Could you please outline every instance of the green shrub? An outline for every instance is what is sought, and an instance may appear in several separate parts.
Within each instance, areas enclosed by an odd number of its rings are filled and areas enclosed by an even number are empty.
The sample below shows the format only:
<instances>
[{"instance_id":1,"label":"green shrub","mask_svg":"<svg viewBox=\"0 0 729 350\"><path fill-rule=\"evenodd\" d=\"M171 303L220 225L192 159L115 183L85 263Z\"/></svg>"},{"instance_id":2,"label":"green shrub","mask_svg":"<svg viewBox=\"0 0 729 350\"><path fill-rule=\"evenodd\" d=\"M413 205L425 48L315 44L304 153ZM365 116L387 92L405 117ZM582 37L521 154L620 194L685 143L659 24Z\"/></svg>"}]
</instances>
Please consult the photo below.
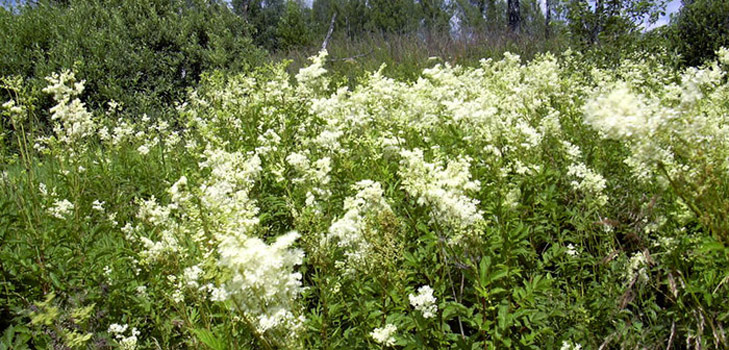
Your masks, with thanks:
<instances>
[{"instance_id":1,"label":"green shrub","mask_svg":"<svg viewBox=\"0 0 729 350\"><path fill-rule=\"evenodd\" d=\"M134 0L124 1L102 0L78 1L72 0L64 4L48 1L19 7L15 13L0 11L0 71L4 75L18 75L24 77L37 88L45 85L44 77L53 72L73 68L80 79L86 80L85 100L92 106L100 106L110 100L115 100L131 107L140 114L158 112L181 97L187 87L195 86L202 72L209 69L245 70L260 62L263 53L252 44L245 21L231 12L223 2L196 0ZM46 98L42 101L47 108L52 102Z\"/></svg>"},{"instance_id":2,"label":"green shrub","mask_svg":"<svg viewBox=\"0 0 729 350\"><path fill-rule=\"evenodd\" d=\"M683 56L683 62L690 66L698 66L708 59L715 57L714 53L720 48L729 46L729 2L722 0L696 0L694 1L685 1L684 6L674 20L672 38L673 47Z\"/></svg>"}]
</instances>

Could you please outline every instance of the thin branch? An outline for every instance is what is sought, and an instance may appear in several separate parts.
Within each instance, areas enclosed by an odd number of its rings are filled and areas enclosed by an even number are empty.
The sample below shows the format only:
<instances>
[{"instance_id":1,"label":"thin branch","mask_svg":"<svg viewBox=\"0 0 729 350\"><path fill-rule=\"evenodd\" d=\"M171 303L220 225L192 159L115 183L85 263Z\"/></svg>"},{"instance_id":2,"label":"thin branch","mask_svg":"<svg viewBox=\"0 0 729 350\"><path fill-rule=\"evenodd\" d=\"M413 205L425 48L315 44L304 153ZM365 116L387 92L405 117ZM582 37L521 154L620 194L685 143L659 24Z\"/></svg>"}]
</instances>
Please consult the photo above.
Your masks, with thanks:
<instances>
[{"instance_id":1,"label":"thin branch","mask_svg":"<svg viewBox=\"0 0 729 350\"><path fill-rule=\"evenodd\" d=\"M675 322L672 323L672 324L670 336L668 342L668 346L667 344L666 350L670 350L672 346L675 334Z\"/></svg>"},{"instance_id":2,"label":"thin branch","mask_svg":"<svg viewBox=\"0 0 729 350\"><path fill-rule=\"evenodd\" d=\"M327 49L328 43L330 39L333 32L337 13L335 12L332 17L328 31L324 40L322 44L321 51L323 51Z\"/></svg>"}]
</instances>

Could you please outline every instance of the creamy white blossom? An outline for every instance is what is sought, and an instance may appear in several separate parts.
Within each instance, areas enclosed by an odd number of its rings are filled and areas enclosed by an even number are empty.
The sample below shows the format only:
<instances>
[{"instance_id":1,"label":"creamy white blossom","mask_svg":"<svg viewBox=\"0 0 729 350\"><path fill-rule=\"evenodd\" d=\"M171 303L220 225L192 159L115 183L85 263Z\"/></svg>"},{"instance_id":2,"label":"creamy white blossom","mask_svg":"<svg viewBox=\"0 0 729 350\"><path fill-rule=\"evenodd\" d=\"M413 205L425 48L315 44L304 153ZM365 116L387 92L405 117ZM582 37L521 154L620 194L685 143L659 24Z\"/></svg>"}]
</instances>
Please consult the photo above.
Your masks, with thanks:
<instances>
[{"instance_id":1,"label":"creamy white blossom","mask_svg":"<svg viewBox=\"0 0 729 350\"><path fill-rule=\"evenodd\" d=\"M330 226L328 235L326 237L327 241L334 242L340 247L344 248L345 255L350 268L354 266L361 265L370 253L371 244L369 243L364 235L364 231L367 227L367 218L386 211L391 211L389 204L385 201L383 189L379 183L369 180L361 180L351 187L358 192L354 196L346 198L344 202L344 208L345 212L344 216L334 221Z\"/></svg>"},{"instance_id":2,"label":"creamy white blossom","mask_svg":"<svg viewBox=\"0 0 729 350\"><path fill-rule=\"evenodd\" d=\"M435 316L435 312L437 312L437 305L435 304L437 299L433 295L433 290L430 286L426 285L422 286L418 289L418 294L409 294L409 300L411 305L417 310L421 312L424 318L431 318Z\"/></svg>"},{"instance_id":3,"label":"creamy white blossom","mask_svg":"<svg viewBox=\"0 0 729 350\"><path fill-rule=\"evenodd\" d=\"M277 238L273 244L269 245L258 238L252 237L245 238L235 237L228 237L221 242L219 248L220 259L219 264L233 273L232 278L226 283L225 287L228 297L234 299L243 312L257 321L256 328L262 333L274 327L288 327L297 324L298 320L293 314L294 302L301 292L301 274L293 269L302 263L304 255L303 250L290 248L299 235L294 231Z\"/></svg>"},{"instance_id":4,"label":"creamy white blossom","mask_svg":"<svg viewBox=\"0 0 729 350\"><path fill-rule=\"evenodd\" d=\"M575 164L571 164L568 168L567 176L577 179L570 182L570 183L575 190L583 191L592 195L593 195L598 204L603 205L607 202L608 198L604 193L607 183L603 176L589 168L583 163L579 163Z\"/></svg>"},{"instance_id":5,"label":"creamy white blossom","mask_svg":"<svg viewBox=\"0 0 729 350\"><path fill-rule=\"evenodd\" d=\"M439 162L433 163L425 162L422 150L414 149L413 151L403 150L399 153L402 157L400 171L403 181L402 185L406 191L417 199L418 204L431 206L432 210L432 218L441 225L447 225L456 228L466 228L483 219L482 212L478 207L479 201L467 196L467 192L474 192L480 189L480 181L471 179L469 159L461 157L455 160L448 161L445 169Z\"/></svg>"},{"instance_id":6,"label":"creamy white blossom","mask_svg":"<svg viewBox=\"0 0 729 350\"><path fill-rule=\"evenodd\" d=\"M56 200L50 208L48 208L48 212L53 216L59 219L66 219L69 214L74 210L74 206L67 198L62 200Z\"/></svg>"},{"instance_id":7,"label":"creamy white blossom","mask_svg":"<svg viewBox=\"0 0 729 350\"><path fill-rule=\"evenodd\" d=\"M383 327L379 328L375 328L370 334L377 343L390 347L394 346L396 341L394 336L397 331L397 327L392 324L387 324Z\"/></svg>"}]
</instances>

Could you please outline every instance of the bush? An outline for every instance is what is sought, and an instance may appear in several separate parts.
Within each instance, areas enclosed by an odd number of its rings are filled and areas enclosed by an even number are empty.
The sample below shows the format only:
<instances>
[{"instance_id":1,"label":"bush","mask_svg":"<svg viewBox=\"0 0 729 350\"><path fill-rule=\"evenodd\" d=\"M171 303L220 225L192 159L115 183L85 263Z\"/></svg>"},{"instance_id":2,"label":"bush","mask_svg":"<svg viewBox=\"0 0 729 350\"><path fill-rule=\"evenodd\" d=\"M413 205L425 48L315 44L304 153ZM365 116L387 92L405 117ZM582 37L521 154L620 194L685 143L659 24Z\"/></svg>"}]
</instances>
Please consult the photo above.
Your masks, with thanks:
<instances>
[{"instance_id":1,"label":"bush","mask_svg":"<svg viewBox=\"0 0 729 350\"><path fill-rule=\"evenodd\" d=\"M140 114L158 112L178 99L187 88L196 84L202 72L209 69L245 70L261 61L263 53L252 44L245 21L231 12L224 3L216 1L190 0L134 0L124 1L102 0L78 1L73 0L63 3L42 0L38 4L21 6L14 12L0 11L0 71L5 75L18 75L28 79L37 88L45 85L44 77L63 69L74 68L79 78L87 81L84 99L92 106L99 106L112 99L132 107ZM51 101L46 98L42 101L47 108Z\"/></svg>"},{"instance_id":2,"label":"bush","mask_svg":"<svg viewBox=\"0 0 729 350\"><path fill-rule=\"evenodd\" d=\"M684 64L691 66L698 66L706 60L715 57L714 53L721 47L729 46L729 2L722 0L695 0L685 4L674 21L673 25L672 42L676 51L682 54Z\"/></svg>"}]
</instances>

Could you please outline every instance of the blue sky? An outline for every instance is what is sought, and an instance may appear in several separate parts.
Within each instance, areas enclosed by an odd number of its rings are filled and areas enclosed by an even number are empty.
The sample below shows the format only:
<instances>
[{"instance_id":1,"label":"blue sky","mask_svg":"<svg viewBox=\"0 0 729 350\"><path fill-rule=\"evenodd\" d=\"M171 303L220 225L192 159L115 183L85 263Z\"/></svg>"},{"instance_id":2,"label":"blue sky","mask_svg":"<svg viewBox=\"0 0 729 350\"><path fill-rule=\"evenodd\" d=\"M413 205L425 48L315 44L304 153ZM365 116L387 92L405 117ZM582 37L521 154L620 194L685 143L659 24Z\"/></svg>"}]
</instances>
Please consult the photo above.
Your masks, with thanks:
<instances>
[{"instance_id":1,"label":"blue sky","mask_svg":"<svg viewBox=\"0 0 729 350\"><path fill-rule=\"evenodd\" d=\"M668 24L668 23L670 19L670 15L673 14L677 13L681 7L681 1L679 0L672 0L667 6L666 11L666 15L661 17L653 26L649 27L649 29L650 29Z\"/></svg>"}]
</instances>

